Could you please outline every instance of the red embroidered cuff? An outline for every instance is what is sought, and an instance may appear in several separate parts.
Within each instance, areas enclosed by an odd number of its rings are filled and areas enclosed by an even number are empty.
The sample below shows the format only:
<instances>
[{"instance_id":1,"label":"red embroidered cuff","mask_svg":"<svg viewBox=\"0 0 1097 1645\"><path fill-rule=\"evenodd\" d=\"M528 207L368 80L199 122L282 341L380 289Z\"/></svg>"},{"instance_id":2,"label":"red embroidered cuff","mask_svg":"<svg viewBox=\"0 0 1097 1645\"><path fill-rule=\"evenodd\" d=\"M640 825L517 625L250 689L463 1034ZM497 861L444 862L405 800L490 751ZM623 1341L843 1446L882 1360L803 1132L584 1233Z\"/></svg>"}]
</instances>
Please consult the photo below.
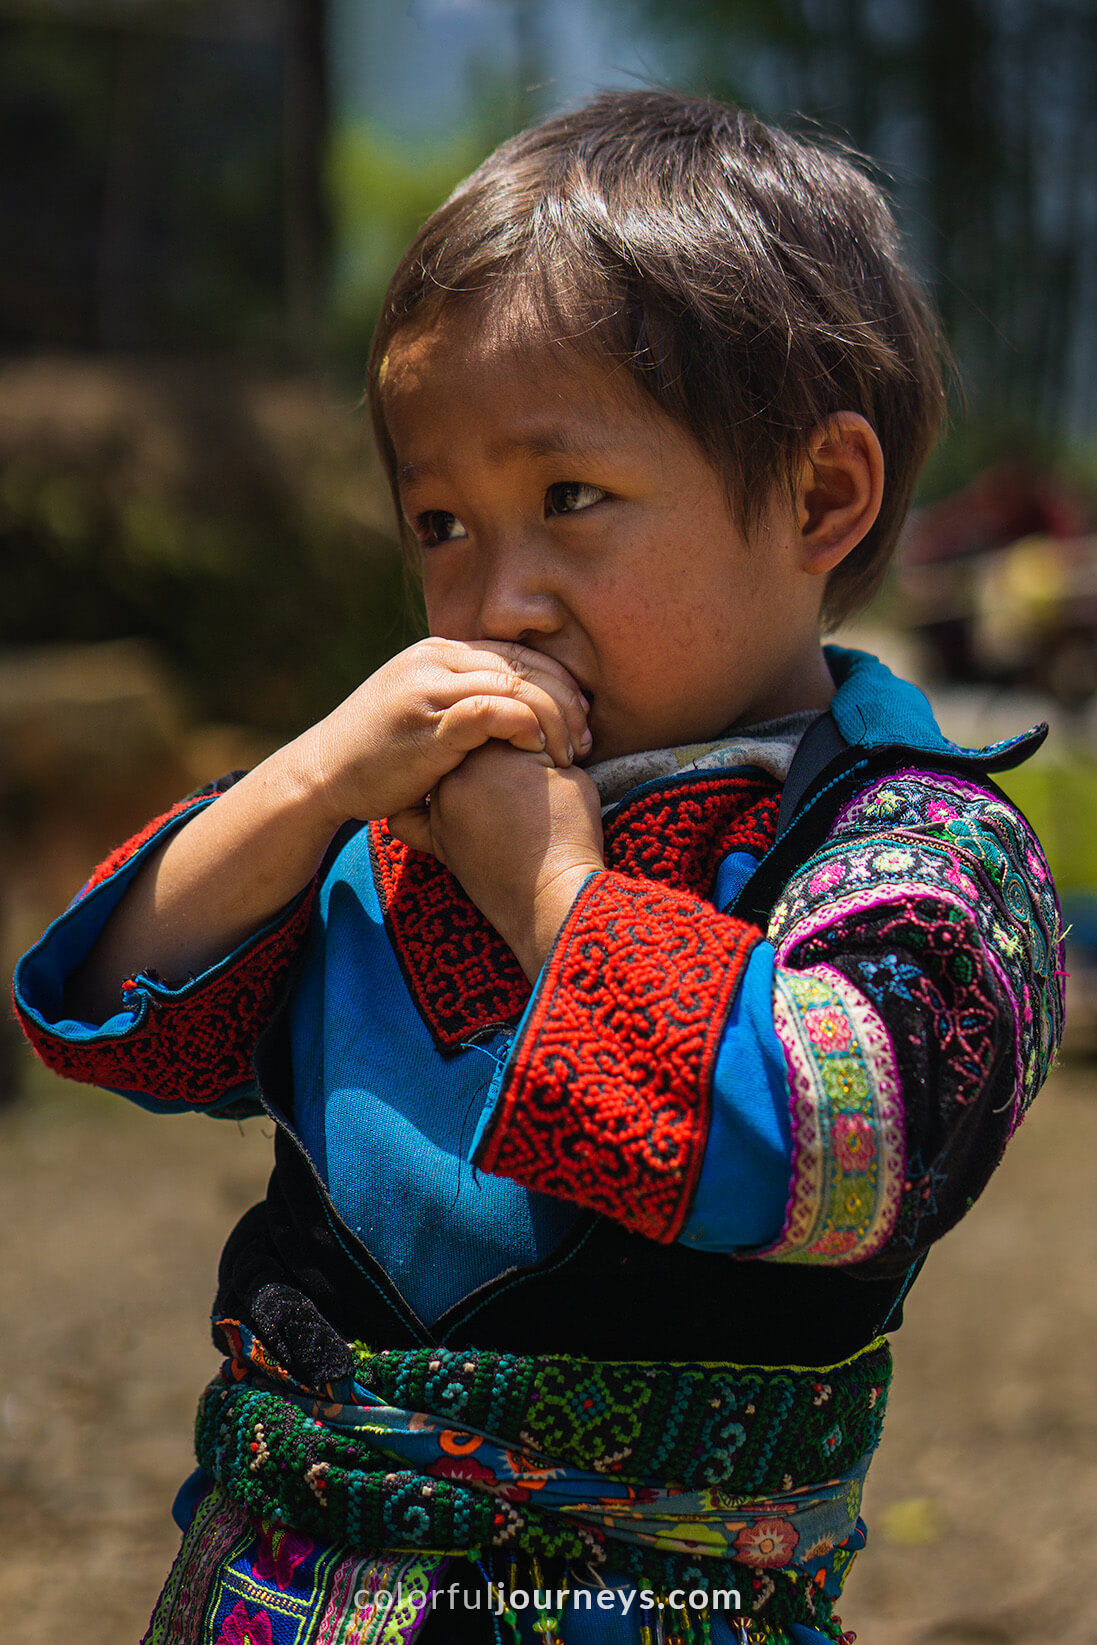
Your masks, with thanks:
<instances>
[{"instance_id":1,"label":"red embroidered cuff","mask_svg":"<svg viewBox=\"0 0 1097 1645\"><path fill-rule=\"evenodd\" d=\"M171 1104L205 1107L251 1080L251 1057L257 1038L269 1019L287 969L304 936L315 895L315 883L255 937L191 984L171 990L149 976L125 982L122 1003L133 1014L131 1023L120 1033L105 1036L60 1019L63 976L54 959L50 1014L44 1017L33 987L25 1001L19 974L96 887L107 882L184 815L209 803L237 774L184 800L150 822L115 850L96 868L71 907L17 969L14 1002L19 1021L34 1050L47 1065L64 1077Z\"/></svg>"},{"instance_id":2,"label":"red embroidered cuff","mask_svg":"<svg viewBox=\"0 0 1097 1645\"><path fill-rule=\"evenodd\" d=\"M711 1075L728 1010L751 951L763 934L747 922L715 913L709 903L648 880L608 871L593 876L580 893L550 956L485 1130L477 1163L482 1168L603 1214L652 1239L670 1243L681 1233L699 1177L709 1124Z\"/></svg>"},{"instance_id":3,"label":"red embroidered cuff","mask_svg":"<svg viewBox=\"0 0 1097 1645\"><path fill-rule=\"evenodd\" d=\"M147 978L125 984L124 1003L139 1012L133 1026L117 1037L75 1040L20 1011L21 1024L35 1051L49 1067L66 1078L129 1093L142 1093L159 1101L203 1108L252 1079L251 1060L255 1044L275 1005L285 973L304 936L315 895L314 884L280 921L191 987L169 991Z\"/></svg>"}]
</instances>

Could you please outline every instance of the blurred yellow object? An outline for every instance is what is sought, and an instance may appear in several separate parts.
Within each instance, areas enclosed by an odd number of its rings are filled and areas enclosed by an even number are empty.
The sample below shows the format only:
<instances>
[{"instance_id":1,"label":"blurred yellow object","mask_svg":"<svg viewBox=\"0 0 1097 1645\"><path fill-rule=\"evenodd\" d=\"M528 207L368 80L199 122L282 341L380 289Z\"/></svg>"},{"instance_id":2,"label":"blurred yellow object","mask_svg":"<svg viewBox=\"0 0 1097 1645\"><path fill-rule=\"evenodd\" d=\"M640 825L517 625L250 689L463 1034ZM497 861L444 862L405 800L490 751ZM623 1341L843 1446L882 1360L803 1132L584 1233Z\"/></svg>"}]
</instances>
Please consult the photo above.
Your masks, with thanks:
<instances>
[{"instance_id":1,"label":"blurred yellow object","mask_svg":"<svg viewBox=\"0 0 1097 1645\"><path fill-rule=\"evenodd\" d=\"M1097 759L1087 752L1066 756L1057 752L997 775L996 780L1027 817L1042 844L1060 893L1084 891L1097 893L1097 828L1093 827L1097 811Z\"/></svg>"},{"instance_id":2,"label":"blurred yellow object","mask_svg":"<svg viewBox=\"0 0 1097 1645\"><path fill-rule=\"evenodd\" d=\"M1045 537L1028 537L993 555L987 555L975 570L973 589L974 650L983 667L994 671L1023 665L1037 636L1059 618L1068 589L1068 570L1058 541Z\"/></svg>"},{"instance_id":3,"label":"blurred yellow object","mask_svg":"<svg viewBox=\"0 0 1097 1645\"><path fill-rule=\"evenodd\" d=\"M1069 568L1064 557L1063 545L1056 539L1044 535L1022 539L1001 553L993 563L1000 574L1000 594L1005 603L1020 605L1033 612L1051 608L1064 598L1068 590Z\"/></svg>"},{"instance_id":4,"label":"blurred yellow object","mask_svg":"<svg viewBox=\"0 0 1097 1645\"><path fill-rule=\"evenodd\" d=\"M884 1541L895 1546L916 1546L929 1544L939 1540L943 1533L940 1513L932 1498L916 1497L895 1502L883 1511L877 1523Z\"/></svg>"}]
</instances>

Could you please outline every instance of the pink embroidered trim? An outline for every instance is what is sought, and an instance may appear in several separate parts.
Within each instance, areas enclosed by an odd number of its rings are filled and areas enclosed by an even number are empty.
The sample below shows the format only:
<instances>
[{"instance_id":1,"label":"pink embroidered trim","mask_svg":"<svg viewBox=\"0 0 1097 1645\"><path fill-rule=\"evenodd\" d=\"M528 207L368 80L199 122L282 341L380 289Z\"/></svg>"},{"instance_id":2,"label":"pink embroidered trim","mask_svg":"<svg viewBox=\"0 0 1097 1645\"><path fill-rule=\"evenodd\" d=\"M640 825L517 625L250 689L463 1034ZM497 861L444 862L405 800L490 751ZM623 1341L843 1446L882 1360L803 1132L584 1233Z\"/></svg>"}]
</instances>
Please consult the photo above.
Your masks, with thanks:
<instances>
[{"instance_id":1,"label":"pink embroidered trim","mask_svg":"<svg viewBox=\"0 0 1097 1645\"><path fill-rule=\"evenodd\" d=\"M899 1071L888 1031L874 1008L840 972L822 964L804 972L780 971L775 974L774 1025L786 1055L790 1084L793 1151L791 1189L784 1227L776 1243L758 1255L810 1263L834 1264L862 1260L878 1252L890 1236L899 1213L905 1169L905 1140Z\"/></svg>"},{"instance_id":2,"label":"pink embroidered trim","mask_svg":"<svg viewBox=\"0 0 1097 1645\"><path fill-rule=\"evenodd\" d=\"M831 839L843 832L850 821L857 821L870 812L879 795L897 784L915 782L925 787L937 790L949 800L959 795L993 803L997 797L986 788L954 775L945 776L938 772L928 772L915 767L905 767L873 782L857 794L839 811L831 832ZM927 813L926 821L931 827L937 819Z\"/></svg>"}]
</instances>

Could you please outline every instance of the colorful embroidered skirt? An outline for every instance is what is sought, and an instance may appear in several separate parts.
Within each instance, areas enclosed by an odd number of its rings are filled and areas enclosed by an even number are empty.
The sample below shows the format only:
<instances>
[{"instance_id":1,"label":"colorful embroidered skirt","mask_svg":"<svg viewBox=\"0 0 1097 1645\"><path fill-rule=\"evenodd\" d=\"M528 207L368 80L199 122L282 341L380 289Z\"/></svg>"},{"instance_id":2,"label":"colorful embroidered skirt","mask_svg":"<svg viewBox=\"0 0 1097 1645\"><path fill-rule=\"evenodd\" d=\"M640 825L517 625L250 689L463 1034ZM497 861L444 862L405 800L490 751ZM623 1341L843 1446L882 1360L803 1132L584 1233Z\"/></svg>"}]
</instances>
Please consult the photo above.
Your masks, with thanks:
<instances>
[{"instance_id":1,"label":"colorful embroidered skirt","mask_svg":"<svg viewBox=\"0 0 1097 1645\"><path fill-rule=\"evenodd\" d=\"M511 1645L741 1645L831 1645L836 1633L792 1624L785 1631L750 1622L744 1629L729 1606L709 1610L685 1591L648 1596L629 1584L580 1584L549 1569L527 1575L528 1588L515 1587L515 1574L493 1579L486 1564L420 1555L373 1555L321 1546L305 1535L259 1524L214 1485L199 1502L142 1645L410 1645L419 1638L440 1645Z\"/></svg>"}]
</instances>

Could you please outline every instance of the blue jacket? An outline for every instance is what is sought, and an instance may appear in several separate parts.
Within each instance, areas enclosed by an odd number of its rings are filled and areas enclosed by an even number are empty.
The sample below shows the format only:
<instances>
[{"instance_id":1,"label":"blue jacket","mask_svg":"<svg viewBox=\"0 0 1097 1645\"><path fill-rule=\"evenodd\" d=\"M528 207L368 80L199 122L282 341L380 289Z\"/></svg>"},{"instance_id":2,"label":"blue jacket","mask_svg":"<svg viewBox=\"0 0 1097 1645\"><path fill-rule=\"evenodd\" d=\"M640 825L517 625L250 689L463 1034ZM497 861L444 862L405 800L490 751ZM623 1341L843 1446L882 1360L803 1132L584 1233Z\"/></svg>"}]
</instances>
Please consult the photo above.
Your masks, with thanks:
<instances>
[{"instance_id":1,"label":"blue jacket","mask_svg":"<svg viewBox=\"0 0 1097 1645\"><path fill-rule=\"evenodd\" d=\"M66 1017L63 988L146 855L214 793L197 797L117 851L18 967L15 996L29 1036L51 1065L161 1111L269 1112L277 1122L276 1165L267 1200L246 1215L226 1246L215 1316L243 1319L307 1382L341 1374L348 1337L401 1346L434 1342L624 1358L674 1357L810 1364L837 1361L898 1320L901 1297L926 1249L977 1197L1047 1071L1059 1038L1062 1008L1059 912L1043 855L1025 822L988 778L1034 751L1043 730L982 750L961 750L941 736L924 696L865 654L827 648L838 692L803 743L783 791L757 768L660 778L629 793L606 818L607 870L588 879L532 991L508 950L440 865L397 844L380 823L343 829L312 888L233 954L179 988L142 975L126 986L118 1014L99 1026Z\"/></svg>"}]
</instances>

